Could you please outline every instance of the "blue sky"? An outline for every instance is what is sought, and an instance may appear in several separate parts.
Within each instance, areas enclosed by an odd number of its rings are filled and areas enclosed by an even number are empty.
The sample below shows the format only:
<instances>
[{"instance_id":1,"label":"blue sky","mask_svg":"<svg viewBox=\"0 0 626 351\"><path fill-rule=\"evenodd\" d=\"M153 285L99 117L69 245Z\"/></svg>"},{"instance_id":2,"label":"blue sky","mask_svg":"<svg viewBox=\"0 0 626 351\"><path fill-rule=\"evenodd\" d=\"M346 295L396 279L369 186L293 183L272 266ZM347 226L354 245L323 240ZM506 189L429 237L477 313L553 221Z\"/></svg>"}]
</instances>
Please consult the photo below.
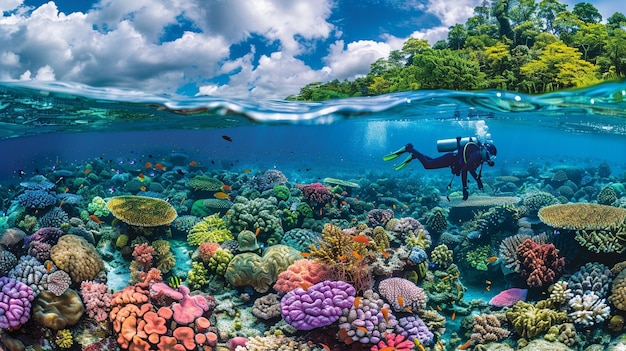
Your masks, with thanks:
<instances>
[{"instance_id":1,"label":"blue sky","mask_svg":"<svg viewBox=\"0 0 626 351\"><path fill-rule=\"evenodd\" d=\"M77 82L94 86L125 88L157 93L267 99L280 99L298 92L300 87L315 81L353 79L368 72L371 63L397 49L410 37L426 38L431 44L446 37L448 26L464 22L482 0L145 0L65 0L61 1L23 0L0 0L0 80L53 80ZM623 11L618 0L591 0L605 18L617 11ZM577 1L566 0L570 10Z\"/></svg>"}]
</instances>

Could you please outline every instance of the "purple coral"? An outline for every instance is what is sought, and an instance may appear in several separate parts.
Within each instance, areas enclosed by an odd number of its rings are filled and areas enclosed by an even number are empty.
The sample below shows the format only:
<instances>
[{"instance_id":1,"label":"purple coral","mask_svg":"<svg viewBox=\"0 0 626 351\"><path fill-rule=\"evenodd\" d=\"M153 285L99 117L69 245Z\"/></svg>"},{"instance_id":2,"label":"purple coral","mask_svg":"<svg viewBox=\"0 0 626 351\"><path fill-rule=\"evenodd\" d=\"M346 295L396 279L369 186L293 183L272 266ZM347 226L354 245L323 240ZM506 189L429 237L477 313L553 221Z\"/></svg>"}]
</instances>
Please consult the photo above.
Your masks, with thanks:
<instances>
[{"instance_id":1,"label":"purple coral","mask_svg":"<svg viewBox=\"0 0 626 351\"><path fill-rule=\"evenodd\" d=\"M381 295L384 298L388 301L395 311L402 311L407 309L412 310L416 310L425 308L427 300L427 296L423 289L417 286L412 282L404 278L392 277L381 281L378 288Z\"/></svg>"},{"instance_id":2,"label":"purple coral","mask_svg":"<svg viewBox=\"0 0 626 351\"><path fill-rule=\"evenodd\" d=\"M351 343L349 339L365 344L371 343L375 344L385 339L384 335L389 331L393 330L397 323L395 316L391 313L389 305L379 298L379 295L370 290L366 290L364 293L357 306L352 305L350 309L344 309L342 315L339 320L339 328L345 330L345 338L342 340L348 344Z\"/></svg>"},{"instance_id":3,"label":"purple coral","mask_svg":"<svg viewBox=\"0 0 626 351\"><path fill-rule=\"evenodd\" d=\"M285 185L288 181L287 177L279 170L268 170L262 175L258 175L251 178L249 183L251 187L258 190L262 192L266 190L271 189L276 185Z\"/></svg>"},{"instance_id":4,"label":"purple coral","mask_svg":"<svg viewBox=\"0 0 626 351\"><path fill-rule=\"evenodd\" d=\"M422 345L432 345L434 337L434 335L428 328L423 320L416 316L412 315L411 316L403 317L399 319L395 329L396 333L404 336L408 340L414 340L416 337Z\"/></svg>"},{"instance_id":5,"label":"purple coral","mask_svg":"<svg viewBox=\"0 0 626 351\"><path fill-rule=\"evenodd\" d=\"M30 317L31 302L33 301L34 297L32 289L28 286L14 279L6 277L0 277L0 328L10 328L19 326L27 322Z\"/></svg>"},{"instance_id":6,"label":"purple coral","mask_svg":"<svg viewBox=\"0 0 626 351\"><path fill-rule=\"evenodd\" d=\"M301 190L305 198L308 203L319 207L329 202L332 197L332 194L329 188L324 185L320 183L313 183L306 185L298 186Z\"/></svg>"},{"instance_id":7,"label":"purple coral","mask_svg":"<svg viewBox=\"0 0 626 351\"><path fill-rule=\"evenodd\" d=\"M348 283L341 281L332 281L326 280L312 286L305 290L299 287L287 293L281 300L281 313L286 322L299 330L311 330L320 327L329 325L337 321L342 314L343 308L349 308L353 305L356 292L355 288Z\"/></svg>"},{"instance_id":8,"label":"purple coral","mask_svg":"<svg viewBox=\"0 0 626 351\"><path fill-rule=\"evenodd\" d=\"M32 243L30 242L36 241L43 242L47 243L51 245L56 245L60 237L65 234L63 231L58 228L52 227L43 227L38 230L27 238L27 242Z\"/></svg>"},{"instance_id":9,"label":"purple coral","mask_svg":"<svg viewBox=\"0 0 626 351\"><path fill-rule=\"evenodd\" d=\"M394 218L394 214L392 210L386 209L374 209L369 211L366 217L368 222L371 227L384 226L390 219Z\"/></svg>"}]
</instances>

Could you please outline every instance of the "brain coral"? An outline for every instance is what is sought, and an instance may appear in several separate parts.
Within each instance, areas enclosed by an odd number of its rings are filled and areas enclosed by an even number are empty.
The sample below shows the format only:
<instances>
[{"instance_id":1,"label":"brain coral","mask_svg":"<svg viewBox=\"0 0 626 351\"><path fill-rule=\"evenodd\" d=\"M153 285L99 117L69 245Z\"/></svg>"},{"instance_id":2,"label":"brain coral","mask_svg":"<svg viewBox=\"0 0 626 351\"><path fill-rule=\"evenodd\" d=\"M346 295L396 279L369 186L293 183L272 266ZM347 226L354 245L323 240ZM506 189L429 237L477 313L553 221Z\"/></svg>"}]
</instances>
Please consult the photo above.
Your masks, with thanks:
<instances>
[{"instance_id":1,"label":"brain coral","mask_svg":"<svg viewBox=\"0 0 626 351\"><path fill-rule=\"evenodd\" d=\"M51 329L58 330L76 324L80 319L84 312L84 306L80 297L77 292L71 289L67 289L62 295L57 296L48 291L42 291L33 304L33 318L39 323Z\"/></svg>"},{"instance_id":2,"label":"brain coral","mask_svg":"<svg viewBox=\"0 0 626 351\"><path fill-rule=\"evenodd\" d=\"M295 261L301 258L299 251L284 245L275 245L268 248L264 253L262 257L254 253L249 252L236 255L230 262L226 271L225 277L232 285L237 287L244 286L251 286L257 291L262 293L267 291L272 284L276 281L278 274L284 271Z\"/></svg>"},{"instance_id":3,"label":"brain coral","mask_svg":"<svg viewBox=\"0 0 626 351\"><path fill-rule=\"evenodd\" d=\"M177 216L176 210L167 202L159 199L141 196L118 196L110 199L107 203L107 207L116 218L126 223L134 226L147 227L166 225L172 222Z\"/></svg>"},{"instance_id":4,"label":"brain coral","mask_svg":"<svg viewBox=\"0 0 626 351\"><path fill-rule=\"evenodd\" d=\"M93 280L103 267L103 261L93 245L89 244L86 240L78 236L68 234L61 237L56 245L53 246L50 251L51 258L57 267L67 272L71 277L73 283L79 283L86 280Z\"/></svg>"}]
</instances>

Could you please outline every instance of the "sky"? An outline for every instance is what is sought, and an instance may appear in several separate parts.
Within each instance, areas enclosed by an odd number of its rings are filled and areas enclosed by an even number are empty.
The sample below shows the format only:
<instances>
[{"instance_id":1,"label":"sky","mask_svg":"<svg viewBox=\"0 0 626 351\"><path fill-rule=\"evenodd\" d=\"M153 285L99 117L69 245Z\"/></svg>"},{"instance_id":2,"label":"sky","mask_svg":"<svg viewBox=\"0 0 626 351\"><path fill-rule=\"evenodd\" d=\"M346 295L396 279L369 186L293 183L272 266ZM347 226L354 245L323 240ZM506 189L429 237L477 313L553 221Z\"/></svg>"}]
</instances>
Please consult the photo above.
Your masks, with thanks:
<instances>
[{"instance_id":1,"label":"sky","mask_svg":"<svg viewBox=\"0 0 626 351\"><path fill-rule=\"evenodd\" d=\"M281 99L299 92L300 88L312 82L348 79L352 80L369 72L370 66L376 59L387 57L391 50L399 50L409 37L427 39L431 45L447 36L448 28L457 23L463 23L483 0L158 0L59 0L53 1L31 0L0 0L0 81L33 80L75 82L97 87L114 87L154 93L193 96L197 95L230 98ZM605 18L617 11L623 12L621 1L609 0L589 0ZM569 11L577 1L566 0Z\"/></svg>"}]
</instances>

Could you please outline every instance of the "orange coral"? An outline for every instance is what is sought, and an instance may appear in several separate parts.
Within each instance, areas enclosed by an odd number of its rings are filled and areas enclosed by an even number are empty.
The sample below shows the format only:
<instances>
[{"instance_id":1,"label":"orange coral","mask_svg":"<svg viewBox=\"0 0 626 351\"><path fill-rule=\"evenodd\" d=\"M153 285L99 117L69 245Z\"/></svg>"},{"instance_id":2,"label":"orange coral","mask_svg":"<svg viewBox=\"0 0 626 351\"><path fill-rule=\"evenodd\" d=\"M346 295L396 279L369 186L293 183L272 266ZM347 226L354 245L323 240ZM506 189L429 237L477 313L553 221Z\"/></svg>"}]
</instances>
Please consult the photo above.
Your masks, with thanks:
<instances>
[{"instance_id":1,"label":"orange coral","mask_svg":"<svg viewBox=\"0 0 626 351\"><path fill-rule=\"evenodd\" d=\"M273 288L278 292L284 294L298 287L302 286L302 284L313 285L325 279L328 270L326 266L315 260L300 259L293 262L287 269L279 274L276 282Z\"/></svg>"},{"instance_id":2,"label":"orange coral","mask_svg":"<svg viewBox=\"0 0 626 351\"><path fill-rule=\"evenodd\" d=\"M194 350L196 347L195 340L194 338L195 334L193 329L189 327L179 327L174 330L173 335L187 350Z\"/></svg>"}]
</instances>

